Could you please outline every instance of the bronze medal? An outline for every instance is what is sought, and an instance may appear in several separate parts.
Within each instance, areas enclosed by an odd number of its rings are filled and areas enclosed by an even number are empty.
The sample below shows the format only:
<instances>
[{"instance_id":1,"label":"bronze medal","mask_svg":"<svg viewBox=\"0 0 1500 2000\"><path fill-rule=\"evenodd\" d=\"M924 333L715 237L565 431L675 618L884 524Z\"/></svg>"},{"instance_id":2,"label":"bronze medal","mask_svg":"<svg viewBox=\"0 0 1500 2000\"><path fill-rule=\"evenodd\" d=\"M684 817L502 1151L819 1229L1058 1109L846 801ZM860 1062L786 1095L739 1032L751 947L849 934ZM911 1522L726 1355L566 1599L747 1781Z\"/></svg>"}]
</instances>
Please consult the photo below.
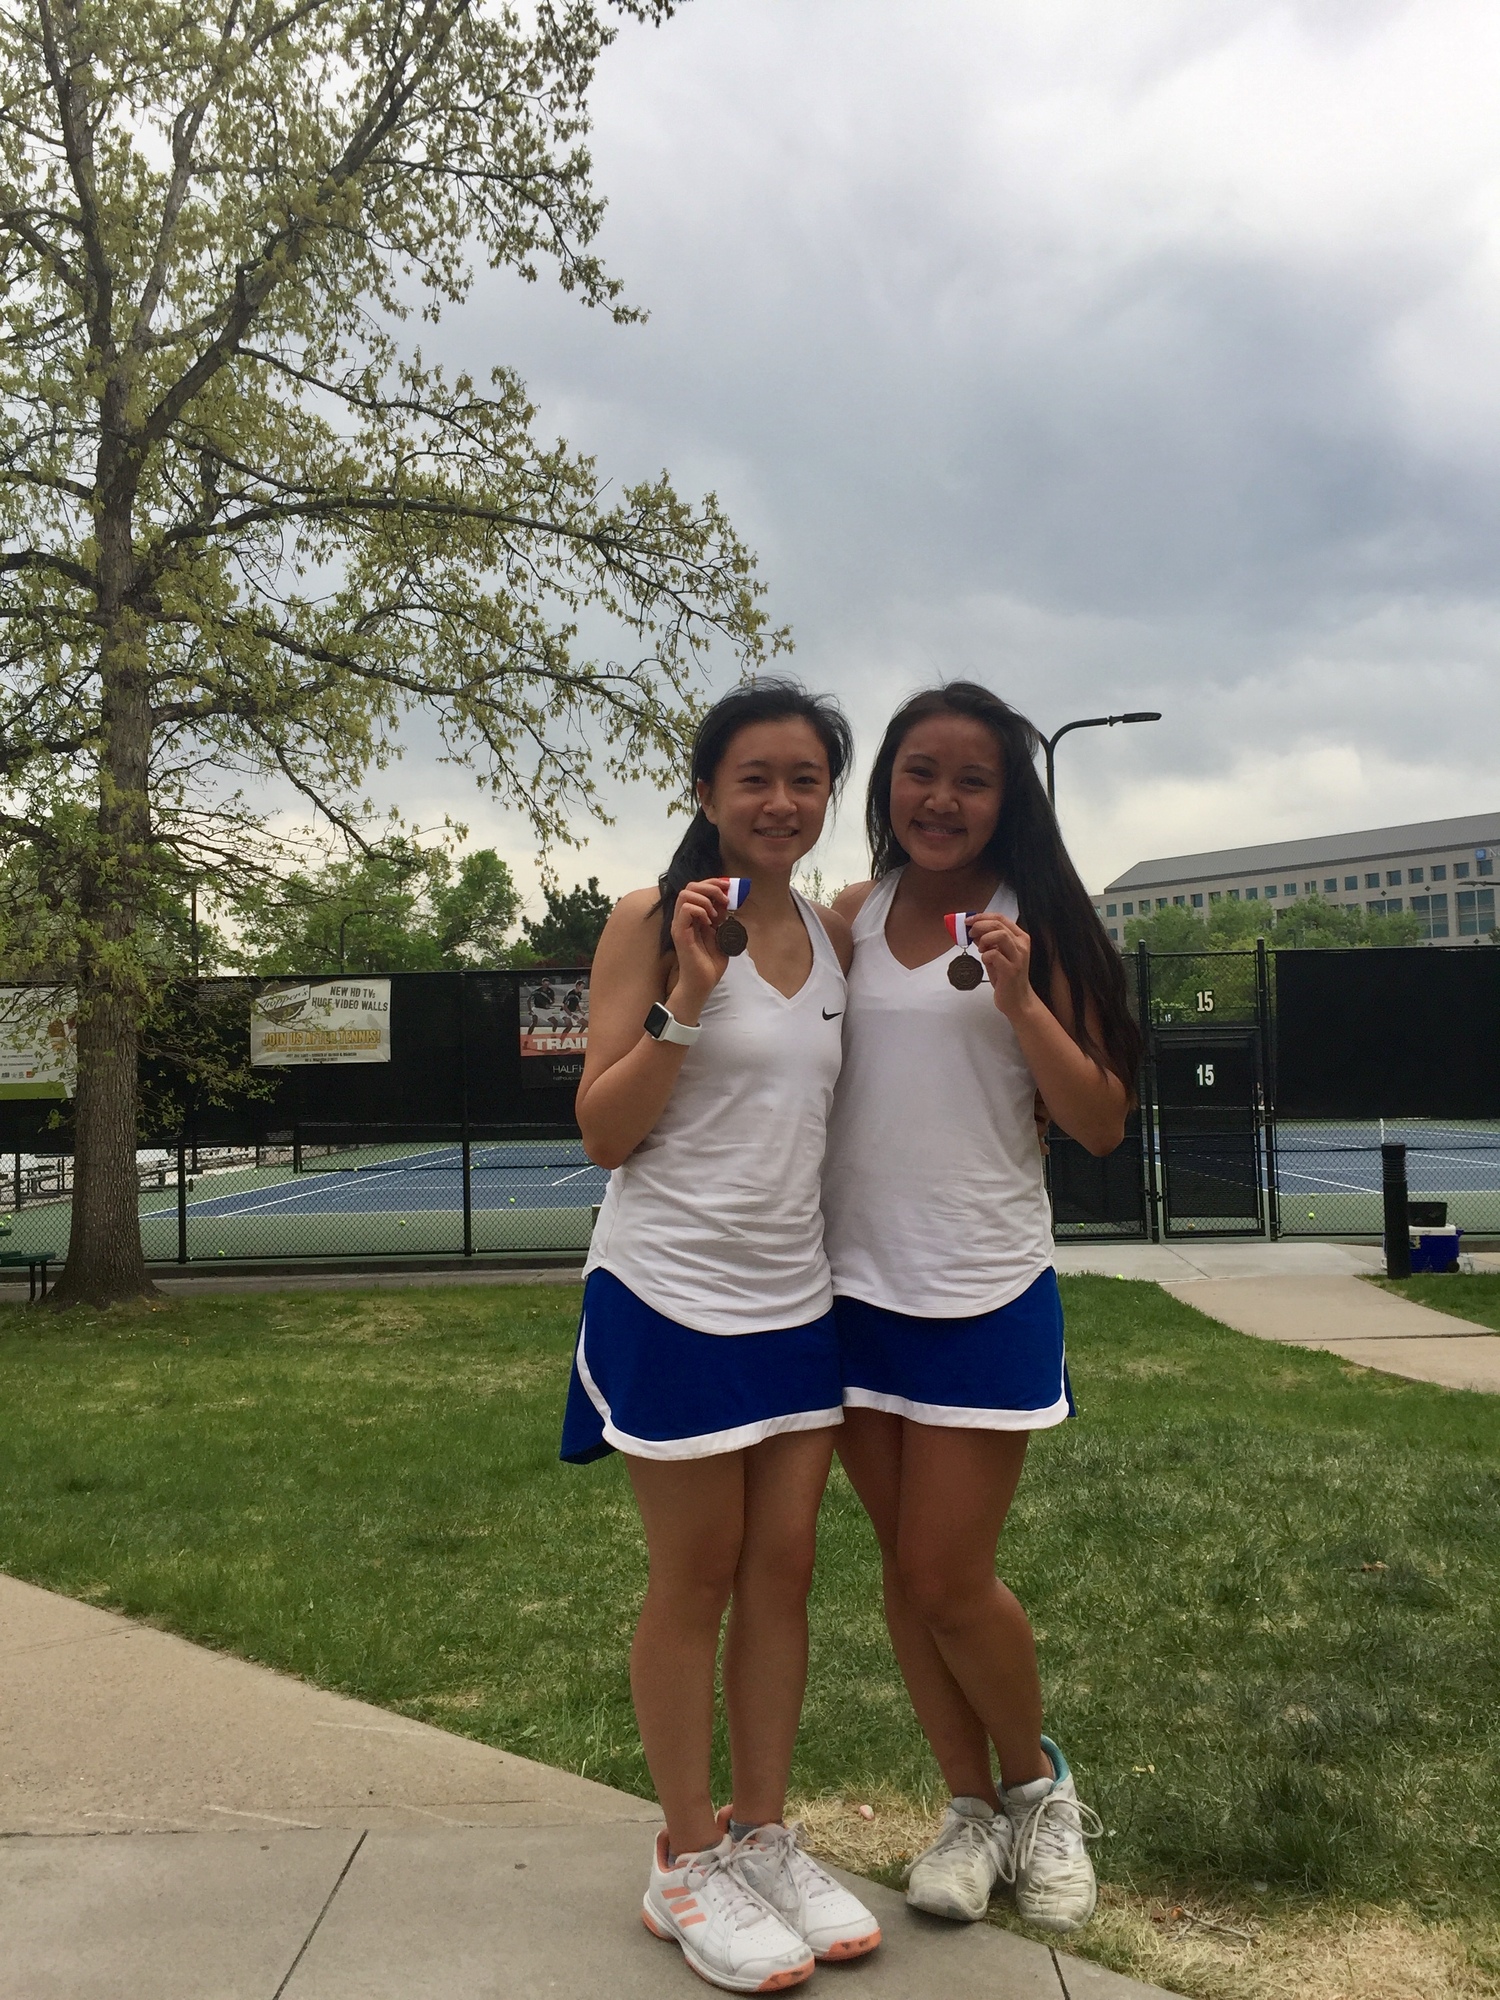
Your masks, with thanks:
<instances>
[{"instance_id":1,"label":"bronze medal","mask_svg":"<svg viewBox=\"0 0 1500 2000\"><path fill-rule=\"evenodd\" d=\"M975 958L965 953L950 960L947 967L947 976L953 986L962 991L971 991L981 984L984 976L982 964Z\"/></svg>"},{"instance_id":2,"label":"bronze medal","mask_svg":"<svg viewBox=\"0 0 1500 2000\"><path fill-rule=\"evenodd\" d=\"M746 950L748 942L748 934L742 922L732 914L719 924L715 933L718 949L728 957L738 956Z\"/></svg>"}]
</instances>

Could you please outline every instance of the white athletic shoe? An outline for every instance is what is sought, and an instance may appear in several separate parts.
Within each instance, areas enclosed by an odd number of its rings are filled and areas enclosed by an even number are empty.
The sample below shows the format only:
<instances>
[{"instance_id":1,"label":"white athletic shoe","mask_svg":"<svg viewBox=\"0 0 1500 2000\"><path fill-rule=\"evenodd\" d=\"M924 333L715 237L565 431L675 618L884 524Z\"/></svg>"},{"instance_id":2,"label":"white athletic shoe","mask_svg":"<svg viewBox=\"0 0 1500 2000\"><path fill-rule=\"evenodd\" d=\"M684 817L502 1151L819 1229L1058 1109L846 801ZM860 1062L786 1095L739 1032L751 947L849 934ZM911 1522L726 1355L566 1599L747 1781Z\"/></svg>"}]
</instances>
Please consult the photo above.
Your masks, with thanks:
<instances>
[{"instance_id":1,"label":"white athletic shoe","mask_svg":"<svg viewBox=\"0 0 1500 2000\"><path fill-rule=\"evenodd\" d=\"M1070 1768L1058 1746L1044 1735L1041 1740L1055 1775L1006 1789L1001 1796L1012 1834L1012 1844L1007 1858L1006 1877L1014 1883L1017 1911L1025 1921L1045 1930L1062 1933L1081 1929L1093 1915L1097 1898L1096 1878L1084 1843L1102 1833L1102 1825L1093 1810L1078 1800Z\"/></svg>"},{"instance_id":2,"label":"white athletic shoe","mask_svg":"<svg viewBox=\"0 0 1500 2000\"><path fill-rule=\"evenodd\" d=\"M1008 1862L1012 1836L1010 1819L978 1798L962 1797L950 1802L936 1841L915 1859L908 1872L906 1895L909 1905L955 1921L972 1922L983 1919L997 1881L1009 1879Z\"/></svg>"},{"instance_id":3,"label":"white athletic shoe","mask_svg":"<svg viewBox=\"0 0 1500 2000\"><path fill-rule=\"evenodd\" d=\"M820 1866L800 1845L801 1826L763 1825L744 1837L735 1848L736 1871L804 1941L819 1961L853 1959L872 1951L882 1942L879 1922L865 1906Z\"/></svg>"},{"instance_id":4,"label":"white athletic shoe","mask_svg":"<svg viewBox=\"0 0 1500 2000\"><path fill-rule=\"evenodd\" d=\"M710 1984L738 1993L777 1992L804 1982L814 1970L815 1960L808 1946L743 1878L736 1864L734 1843L726 1837L716 1848L679 1856L669 1865L666 1830L658 1834L650 1879L643 1903L643 1922L655 1936L677 1942L692 1969Z\"/></svg>"}]
</instances>

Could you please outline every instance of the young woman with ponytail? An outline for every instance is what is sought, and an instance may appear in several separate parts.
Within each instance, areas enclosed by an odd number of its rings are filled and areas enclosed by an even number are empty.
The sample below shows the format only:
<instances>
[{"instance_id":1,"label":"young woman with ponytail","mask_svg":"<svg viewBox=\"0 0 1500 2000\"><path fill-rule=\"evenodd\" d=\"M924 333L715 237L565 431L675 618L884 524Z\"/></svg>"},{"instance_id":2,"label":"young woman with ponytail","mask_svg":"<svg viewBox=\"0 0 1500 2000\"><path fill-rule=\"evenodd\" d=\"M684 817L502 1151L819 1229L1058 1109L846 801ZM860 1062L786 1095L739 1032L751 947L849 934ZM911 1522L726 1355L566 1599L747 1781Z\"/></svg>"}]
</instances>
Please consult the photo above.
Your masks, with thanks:
<instances>
[{"instance_id":1,"label":"young woman with ponytail","mask_svg":"<svg viewBox=\"0 0 1500 2000\"><path fill-rule=\"evenodd\" d=\"M845 1418L837 1449L881 1542L887 1624L909 1694L953 1797L937 1840L911 1867L907 1900L941 1917L978 1920L998 1882L1012 1887L1022 1917L1057 1932L1077 1929L1091 1917L1097 1893L1084 1839L1097 1827L1056 1744L1045 1736L1035 1644L1024 1609L994 1573L998 1540L1021 1474L1029 1434L1072 1415L1043 1163L1033 1116L1038 1090L1057 1125L1096 1155L1120 1144L1140 1053L1120 962L1067 855L1034 764L1039 742L1033 726L983 686L956 681L915 695L893 717L873 766L866 808L874 876L835 901L854 929L843 1064L829 1137L823 1200L843 1355ZM967 959L957 981L947 974L961 944Z\"/></svg>"},{"instance_id":2,"label":"young woman with ponytail","mask_svg":"<svg viewBox=\"0 0 1500 2000\"><path fill-rule=\"evenodd\" d=\"M842 1413L842 1381L818 1199L827 1125L840 1062L849 926L796 893L791 876L818 839L851 755L848 726L835 706L789 682L762 680L726 695L701 721L691 759L697 813L658 887L628 893L612 913L593 964L589 1045L576 1108L587 1154L613 1172L591 1244L562 1448L567 1461L624 1453L649 1546L649 1582L630 1662L641 1741L665 1817L642 1909L648 1929L677 1943L704 1979L733 1991L770 1991L801 1983L819 1959L856 1957L880 1943L875 1918L803 1852L781 1816L806 1677L807 1607L817 1514ZM725 1607L730 1611L723 1664L733 1780L733 1802L716 1815L709 1790L715 1665ZM720 929L732 908L741 934Z\"/></svg>"}]
</instances>

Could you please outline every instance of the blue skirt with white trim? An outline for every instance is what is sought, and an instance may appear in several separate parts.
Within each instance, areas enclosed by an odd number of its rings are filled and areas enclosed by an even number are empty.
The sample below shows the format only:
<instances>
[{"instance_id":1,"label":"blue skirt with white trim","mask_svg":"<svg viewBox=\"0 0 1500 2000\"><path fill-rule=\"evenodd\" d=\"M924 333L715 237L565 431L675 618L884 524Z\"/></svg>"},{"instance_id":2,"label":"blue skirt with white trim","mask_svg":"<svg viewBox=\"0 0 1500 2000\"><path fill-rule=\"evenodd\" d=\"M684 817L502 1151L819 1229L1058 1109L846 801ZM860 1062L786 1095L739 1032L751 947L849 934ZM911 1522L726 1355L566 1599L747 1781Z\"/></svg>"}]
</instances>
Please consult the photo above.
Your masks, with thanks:
<instances>
[{"instance_id":1,"label":"blue skirt with white trim","mask_svg":"<svg viewBox=\"0 0 1500 2000\"><path fill-rule=\"evenodd\" d=\"M565 1462L584 1464L616 1450L651 1459L696 1459L743 1449L775 1434L840 1425L843 1398L838 1335L832 1312L796 1328L727 1336L706 1334L679 1324L649 1306L610 1272L597 1267L587 1278L559 1454Z\"/></svg>"},{"instance_id":2,"label":"blue skirt with white trim","mask_svg":"<svg viewBox=\"0 0 1500 2000\"><path fill-rule=\"evenodd\" d=\"M958 1428L1027 1430L1051 1427L1075 1414L1064 1349L1063 1315L1055 1272L1048 1268L1016 1299L993 1311L971 1317L935 1319L907 1315L844 1296L834 1299L841 1348L845 1405L891 1412L928 1425Z\"/></svg>"}]
</instances>

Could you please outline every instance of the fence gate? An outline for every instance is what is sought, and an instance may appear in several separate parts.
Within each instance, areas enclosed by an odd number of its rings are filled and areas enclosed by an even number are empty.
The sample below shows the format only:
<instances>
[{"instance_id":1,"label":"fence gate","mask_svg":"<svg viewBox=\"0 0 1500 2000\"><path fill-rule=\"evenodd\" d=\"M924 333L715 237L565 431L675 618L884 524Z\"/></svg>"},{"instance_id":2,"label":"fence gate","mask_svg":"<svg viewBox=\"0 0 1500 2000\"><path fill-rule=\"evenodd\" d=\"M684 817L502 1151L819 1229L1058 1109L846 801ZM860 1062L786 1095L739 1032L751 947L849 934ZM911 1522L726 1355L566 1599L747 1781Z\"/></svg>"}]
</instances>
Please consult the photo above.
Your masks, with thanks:
<instances>
[{"instance_id":1,"label":"fence gate","mask_svg":"<svg viewBox=\"0 0 1500 2000\"><path fill-rule=\"evenodd\" d=\"M1214 1030L1162 1026L1152 1029L1152 1066L1154 1071L1163 1227L1166 1237L1208 1233L1260 1235L1266 1223L1264 1156L1261 1131L1262 1081L1261 1044L1258 1029L1228 1027Z\"/></svg>"}]
</instances>

